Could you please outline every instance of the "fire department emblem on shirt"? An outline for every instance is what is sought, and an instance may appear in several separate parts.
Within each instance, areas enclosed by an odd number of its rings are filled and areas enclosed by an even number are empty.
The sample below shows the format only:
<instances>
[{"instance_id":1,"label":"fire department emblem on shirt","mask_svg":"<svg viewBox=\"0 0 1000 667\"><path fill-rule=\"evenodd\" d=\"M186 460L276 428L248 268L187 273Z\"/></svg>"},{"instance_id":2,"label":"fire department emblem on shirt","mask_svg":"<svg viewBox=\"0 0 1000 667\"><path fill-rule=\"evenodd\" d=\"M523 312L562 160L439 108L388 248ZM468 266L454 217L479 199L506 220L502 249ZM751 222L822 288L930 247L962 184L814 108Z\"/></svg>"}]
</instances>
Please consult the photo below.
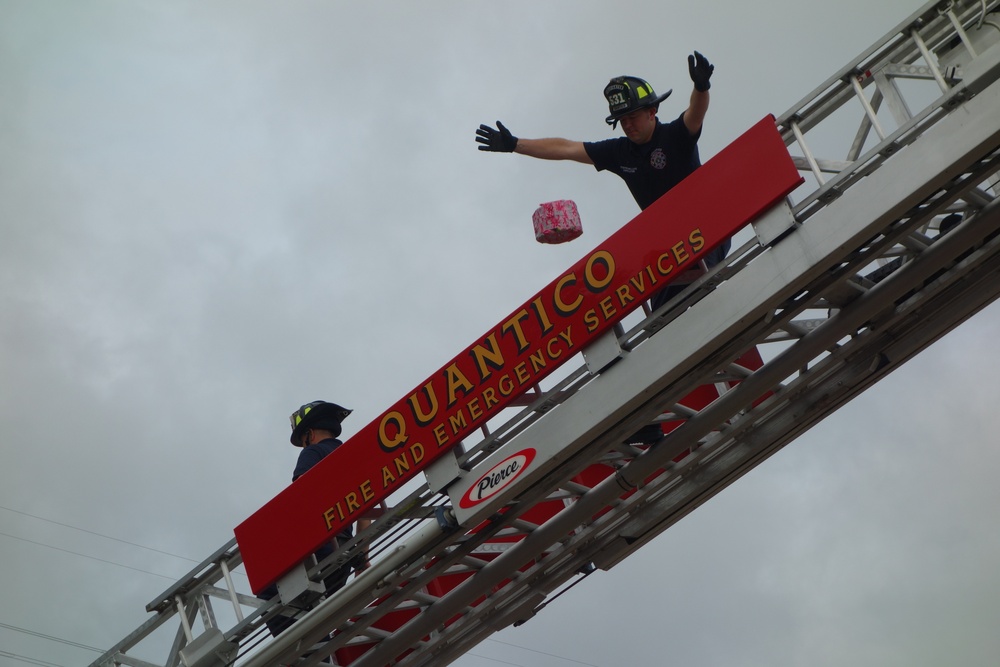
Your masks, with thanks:
<instances>
[{"instance_id":1,"label":"fire department emblem on shirt","mask_svg":"<svg viewBox=\"0 0 1000 667\"><path fill-rule=\"evenodd\" d=\"M666 157L662 149L657 148L650 154L650 163L653 168L658 169L664 169L666 166Z\"/></svg>"}]
</instances>

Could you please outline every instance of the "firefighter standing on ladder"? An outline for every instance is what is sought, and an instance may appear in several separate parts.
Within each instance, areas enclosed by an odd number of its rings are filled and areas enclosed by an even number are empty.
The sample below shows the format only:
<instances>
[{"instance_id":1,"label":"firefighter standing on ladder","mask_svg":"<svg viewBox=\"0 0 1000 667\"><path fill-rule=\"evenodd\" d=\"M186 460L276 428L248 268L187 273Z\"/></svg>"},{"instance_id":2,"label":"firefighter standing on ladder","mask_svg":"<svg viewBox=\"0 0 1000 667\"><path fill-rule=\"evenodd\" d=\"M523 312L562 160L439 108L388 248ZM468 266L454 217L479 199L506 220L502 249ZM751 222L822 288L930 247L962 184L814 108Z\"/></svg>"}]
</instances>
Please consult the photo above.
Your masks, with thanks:
<instances>
[{"instance_id":1,"label":"firefighter standing on ladder","mask_svg":"<svg viewBox=\"0 0 1000 667\"><path fill-rule=\"evenodd\" d=\"M291 444L301 448L292 477L293 482L313 467L342 444L338 437L342 431L341 422L353 411L336 404L323 401L315 401L300 407L290 417L292 431L290 437ZM367 558L363 556L353 560L324 579L325 594L329 596L344 586L353 568L357 573L368 567ZM353 538L352 527L348 526L336 536L335 540L321 546L314 554L319 563L330 555L342 544ZM293 618L280 615L266 621L272 636L277 636L294 622ZM257 595L263 599L270 599L278 594L277 585L271 585ZM372 523L368 518L357 521L359 533Z\"/></svg>"},{"instance_id":2,"label":"firefighter standing on ladder","mask_svg":"<svg viewBox=\"0 0 1000 667\"><path fill-rule=\"evenodd\" d=\"M608 170L624 180L637 204L644 210L701 165L697 144L710 101L709 88L714 66L696 50L687 60L693 87L687 109L670 123L661 123L657 117L658 107L673 91L657 96L649 82L634 76L620 76L611 80L603 90L610 112L605 121L614 128L620 122L625 136L596 142L582 142L559 138L525 139L516 137L498 120L496 128L481 124L475 136L481 151L512 152L547 160L569 160L592 165L599 171ZM654 312L681 292L687 285L670 283L651 297L650 306ZM644 426L626 442L652 444L663 436L660 423ZM724 259L730 248L730 238L703 258L710 269Z\"/></svg>"}]
</instances>

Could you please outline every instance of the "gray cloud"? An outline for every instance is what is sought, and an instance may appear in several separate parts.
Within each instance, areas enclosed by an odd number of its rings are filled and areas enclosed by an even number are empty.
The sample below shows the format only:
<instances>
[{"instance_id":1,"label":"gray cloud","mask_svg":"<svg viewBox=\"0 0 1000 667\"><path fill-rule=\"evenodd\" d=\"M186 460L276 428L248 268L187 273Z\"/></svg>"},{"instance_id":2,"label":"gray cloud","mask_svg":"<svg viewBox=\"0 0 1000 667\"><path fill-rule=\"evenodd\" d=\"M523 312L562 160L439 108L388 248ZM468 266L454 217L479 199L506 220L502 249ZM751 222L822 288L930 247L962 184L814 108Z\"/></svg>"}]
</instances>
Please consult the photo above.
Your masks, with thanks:
<instances>
[{"instance_id":1,"label":"gray cloud","mask_svg":"<svg viewBox=\"0 0 1000 667\"><path fill-rule=\"evenodd\" d=\"M607 78L629 71L675 92L661 113L680 114L689 88L684 56L696 47L718 65L702 152L708 158L768 112L779 114L917 8L913 2L663 4L651 2L372 3L308 2L6 2L0 9L0 332L0 505L199 561L230 538L232 528L287 484L295 453L287 443L286 415L303 402L322 397L355 407L346 435L360 428L638 212L622 184L589 168L478 153L472 144L475 126L501 118L516 134L594 139L610 136L600 91ZM592 664L885 665L991 664L1000 650L994 629L1000 622L994 446L996 392L987 370L1000 319L992 306L611 571L596 574L523 627L505 631L457 663L466 667ZM145 618L143 606L192 563L0 509L0 558L8 624L103 648L122 638ZM539 203L565 197L577 201L586 233L574 243L553 247L534 243L529 218ZM92 660L88 652L0 628L0 644L9 652L66 665Z\"/></svg>"}]
</instances>

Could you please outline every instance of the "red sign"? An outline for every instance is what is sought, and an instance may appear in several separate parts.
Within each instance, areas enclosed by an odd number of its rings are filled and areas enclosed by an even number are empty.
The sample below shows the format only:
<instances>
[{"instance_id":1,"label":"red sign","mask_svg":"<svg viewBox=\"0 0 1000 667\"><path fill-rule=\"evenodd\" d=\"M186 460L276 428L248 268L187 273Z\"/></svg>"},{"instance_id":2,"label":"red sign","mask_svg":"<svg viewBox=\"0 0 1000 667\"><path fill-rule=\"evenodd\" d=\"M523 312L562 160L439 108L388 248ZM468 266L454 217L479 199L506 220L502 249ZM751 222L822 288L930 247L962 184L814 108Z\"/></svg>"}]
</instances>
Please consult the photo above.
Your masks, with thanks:
<instances>
[{"instance_id":1,"label":"red sign","mask_svg":"<svg viewBox=\"0 0 1000 667\"><path fill-rule=\"evenodd\" d=\"M770 115L753 127L525 303L237 527L235 531L252 589L256 592L270 584L394 491L578 352L731 235L762 214L802 182Z\"/></svg>"}]
</instances>

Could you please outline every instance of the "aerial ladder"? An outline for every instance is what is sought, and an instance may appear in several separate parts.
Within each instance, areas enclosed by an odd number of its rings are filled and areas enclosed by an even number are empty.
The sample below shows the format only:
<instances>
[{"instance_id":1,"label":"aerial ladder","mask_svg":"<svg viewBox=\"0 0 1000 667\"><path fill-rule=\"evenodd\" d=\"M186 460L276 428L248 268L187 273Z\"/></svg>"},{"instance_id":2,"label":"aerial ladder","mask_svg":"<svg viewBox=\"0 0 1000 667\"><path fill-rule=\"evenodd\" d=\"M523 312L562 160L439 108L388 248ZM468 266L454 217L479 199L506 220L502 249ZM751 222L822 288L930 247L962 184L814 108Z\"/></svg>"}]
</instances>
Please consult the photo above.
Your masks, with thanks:
<instances>
[{"instance_id":1,"label":"aerial ladder","mask_svg":"<svg viewBox=\"0 0 1000 667\"><path fill-rule=\"evenodd\" d=\"M321 563L312 558L254 576L259 548L234 537L147 605L148 619L91 664L96 667L115 665L208 667L337 664L358 667L446 665L503 627L525 623L563 592L597 571L611 569L723 489L1000 296L1000 0L955 0L927 3L780 116L762 121L778 138L802 184L752 219L751 231L715 268L685 273L688 285L658 312L638 311L614 322L555 374L511 395L494 417L448 447L392 496L367 498L374 523ZM327 597L319 581L364 551L372 565ZM262 601L233 576L242 565L258 584L276 582L280 595ZM660 423L662 437L654 443L630 443L630 435L649 423ZM297 621L275 638L264 624L279 614ZM715 184L724 199L731 184ZM698 172L712 173L713 157Z\"/></svg>"}]
</instances>

